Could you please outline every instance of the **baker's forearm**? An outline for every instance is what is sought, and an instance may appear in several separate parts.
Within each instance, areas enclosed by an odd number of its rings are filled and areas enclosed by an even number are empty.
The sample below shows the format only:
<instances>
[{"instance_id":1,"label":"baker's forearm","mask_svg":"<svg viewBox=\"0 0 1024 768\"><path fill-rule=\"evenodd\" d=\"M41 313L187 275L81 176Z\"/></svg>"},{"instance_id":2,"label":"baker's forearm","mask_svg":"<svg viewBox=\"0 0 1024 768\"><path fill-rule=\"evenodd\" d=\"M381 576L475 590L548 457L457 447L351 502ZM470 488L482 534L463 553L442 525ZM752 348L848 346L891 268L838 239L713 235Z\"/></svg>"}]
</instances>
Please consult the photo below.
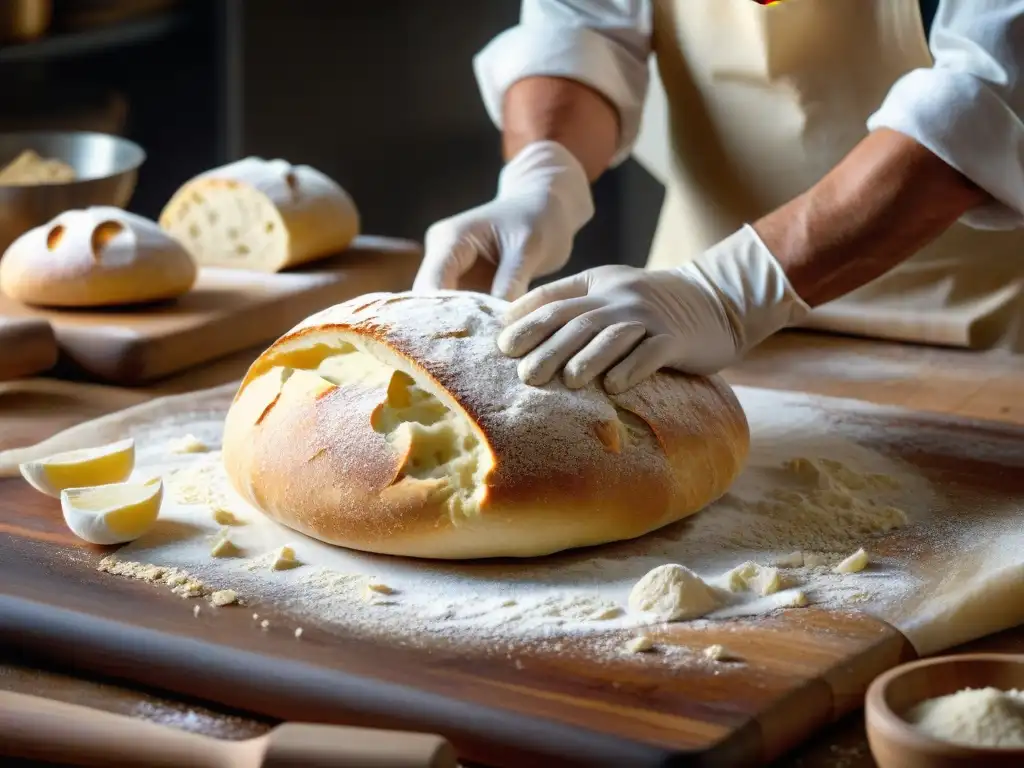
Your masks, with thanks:
<instances>
[{"instance_id":1,"label":"baker's forearm","mask_svg":"<svg viewBox=\"0 0 1024 768\"><path fill-rule=\"evenodd\" d=\"M619 119L616 109L598 92L576 81L552 77L529 77L515 83L505 94L503 110L503 149L506 160L512 159L524 146L536 141L547 140L556 141L568 149L584 167L590 180L594 181L608 168L616 150L619 132Z\"/></svg>"},{"instance_id":2,"label":"baker's forearm","mask_svg":"<svg viewBox=\"0 0 1024 768\"><path fill-rule=\"evenodd\" d=\"M965 212L988 199L986 193L917 142L895 131L877 130L862 141L832 171L807 192L756 222L753 226L782 267L796 292L811 306L817 306L852 291L888 271L940 235Z\"/></svg>"}]
</instances>

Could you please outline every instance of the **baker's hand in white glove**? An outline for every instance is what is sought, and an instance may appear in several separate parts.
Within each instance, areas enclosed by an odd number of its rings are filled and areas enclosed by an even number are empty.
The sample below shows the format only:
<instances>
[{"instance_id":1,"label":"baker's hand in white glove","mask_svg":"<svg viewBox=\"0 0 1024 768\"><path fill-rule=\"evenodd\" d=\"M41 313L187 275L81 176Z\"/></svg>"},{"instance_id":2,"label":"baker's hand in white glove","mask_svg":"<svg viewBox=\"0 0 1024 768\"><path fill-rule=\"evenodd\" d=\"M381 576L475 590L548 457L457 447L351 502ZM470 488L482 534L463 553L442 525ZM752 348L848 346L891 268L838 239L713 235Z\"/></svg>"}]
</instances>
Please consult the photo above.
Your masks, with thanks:
<instances>
[{"instance_id":1,"label":"baker's hand in white glove","mask_svg":"<svg viewBox=\"0 0 1024 768\"><path fill-rule=\"evenodd\" d=\"M501 171L495 200L432 225L425 236L425 255L413 286L417 292L459 288L461 277L471 270L478 259L483 259L498 267L490 291L495 296L509 300L517 299L525 293L532 279L555 272L568 262L575 234L593 216L594 210L589 182L583 166L565 147L554 141L540 141L525 146Z\"/></svg>"},{"instance_id":2,"label":"baker's hand in white glove","mask_svg":"<svg viewBox=\"0 0 1024 768\"><path fill-rule=\"evenodd\" d=\"M497 340L502 353L521 360L518 366L519 377L529 385L542 386L561 372L566 386L579 389L603 374L606 391L620 394L664 367L695 374L710 374L726 367L772 333L805 317L809 309L792 288L783 271L754 230L747 225L688 264L669 270L648 271L624 266L598 267L538 288L513 303L506 316L507 325Z\"/></svg>"}]
</instances>

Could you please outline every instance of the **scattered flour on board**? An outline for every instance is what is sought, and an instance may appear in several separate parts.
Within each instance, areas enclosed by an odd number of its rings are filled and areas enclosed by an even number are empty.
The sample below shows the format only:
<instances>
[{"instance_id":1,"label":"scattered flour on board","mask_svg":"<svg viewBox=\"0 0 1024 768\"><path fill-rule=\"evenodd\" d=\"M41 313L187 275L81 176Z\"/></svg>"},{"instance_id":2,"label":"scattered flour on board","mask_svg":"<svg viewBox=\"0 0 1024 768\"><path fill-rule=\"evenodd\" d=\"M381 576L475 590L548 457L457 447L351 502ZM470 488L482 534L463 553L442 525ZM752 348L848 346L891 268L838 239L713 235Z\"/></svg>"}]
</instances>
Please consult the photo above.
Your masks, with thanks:
<instances>
[{"instance_id":1,"label":"scattered flour on board","mask_svg":"<svg viewBox=\"0 0 1024 768\"><path fill-rule=\"evenodd\" d=\"M667 563L682 563L713 585L732 568L748 561L779 568L778 591L763 595L756 591L720 589L721 606L701 621L760 615L805 602L832 608L861 608L897 603L916 588L917 580L907 571L908 554L876 554L873 544L888 533L928 514L931 487L910 469L857 444L826 424L819 410L796 401L785 407L760 405L757 390L743 391L741 398L751 424L752 448L747 468L727 495L696 516L639 539L522 562L426 562L347 551L311 540L263 517L231 490L220 462L221 420L210 414L183 423L180 413L170 428L157 423L137 434L137 472L163 475L167 492L160 520L150 533L119 551L116 560L155 565L186 576L198 597L231 588L246 605L262 603L286 612L299 623L403 642L434 638L466 643L523 641L555 643L563 636L585 637L588 647L619 656L636 629L657 623L655 618L626 610L629 591L649 570ZM229 531L237 556L211 558L211 542L224 533L215 510L228 510L235 522ZM861 546L872 552L871 566L859 573L837 574L831 569ZM184 429L210 448L208 452L188 455L169 454L166 448ZM299 566L280 570L269 567L285 546L291 549Z\"/></svg>"}]
</instances>

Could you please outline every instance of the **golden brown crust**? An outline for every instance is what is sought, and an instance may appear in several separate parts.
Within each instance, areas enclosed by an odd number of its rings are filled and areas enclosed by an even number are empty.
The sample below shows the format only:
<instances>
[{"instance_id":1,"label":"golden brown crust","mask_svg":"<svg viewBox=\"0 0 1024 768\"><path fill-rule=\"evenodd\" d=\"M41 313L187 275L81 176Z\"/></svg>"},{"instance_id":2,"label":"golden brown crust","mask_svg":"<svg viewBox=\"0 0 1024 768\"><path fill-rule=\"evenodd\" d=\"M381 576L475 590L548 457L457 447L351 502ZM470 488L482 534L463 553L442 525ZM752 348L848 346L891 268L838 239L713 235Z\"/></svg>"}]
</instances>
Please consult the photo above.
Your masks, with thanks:
<instances>
[{"instance_id":1,"label":"golden brown crust","mask_svg":"<svg viewBox=\"0 0 1024 768\"><path fill-rule=\"evenodd\" d=\"M478 294L446 293L436 295L388 294L361 297L313 316L266 350L250 369L228 414L223 453L228 474L239 492L277 521L324 541L367 551L438 558L542 555L563 549L635 537L696 512L725 492L745 462L749 441L747 422L731 389L720 379L661 373L623 395L610 397L595 385L574 393L558 383L539 389L520 384L512 361L493 347L504 303ZM482 446L481 460L493 465L484 479L479 507L452 513L444 480L408 472L410 433L400 430L389 438L374 429L395 378L330 385L313 373L295 373L280 383L282 367L315 368L319 358L346 343L359 345L405 371L451 409L470 420Z\"/></svg>"}]
</instances>

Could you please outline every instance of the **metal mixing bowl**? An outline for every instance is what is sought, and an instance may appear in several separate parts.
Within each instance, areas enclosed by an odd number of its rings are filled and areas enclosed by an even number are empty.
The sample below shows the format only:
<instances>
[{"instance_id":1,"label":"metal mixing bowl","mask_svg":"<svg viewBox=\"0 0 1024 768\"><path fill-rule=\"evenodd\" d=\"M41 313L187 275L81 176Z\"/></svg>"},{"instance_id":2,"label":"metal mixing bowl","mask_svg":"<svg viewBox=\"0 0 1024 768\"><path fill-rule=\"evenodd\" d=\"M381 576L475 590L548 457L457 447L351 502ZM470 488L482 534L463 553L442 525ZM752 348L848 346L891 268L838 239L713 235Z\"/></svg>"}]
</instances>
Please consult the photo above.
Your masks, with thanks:
<instances>
[{"instance_id":1,"label":"metal mixing bowl","mask_svg":"<svg viewBox=\"0 0 1024 768\"><path fill-rule=\"evenodd\" d=\"M77 179L72 182L26 186L0 186L0 254L23 233L50 220L66 210L101 205L125 208L134 191L139 167L147 157L140 146L124 138L100 133L49 131L0 133L0 167L5 166L25 150L33 150L44 158L61 160L74 168Z\"/></svg>"}]
</instances>

